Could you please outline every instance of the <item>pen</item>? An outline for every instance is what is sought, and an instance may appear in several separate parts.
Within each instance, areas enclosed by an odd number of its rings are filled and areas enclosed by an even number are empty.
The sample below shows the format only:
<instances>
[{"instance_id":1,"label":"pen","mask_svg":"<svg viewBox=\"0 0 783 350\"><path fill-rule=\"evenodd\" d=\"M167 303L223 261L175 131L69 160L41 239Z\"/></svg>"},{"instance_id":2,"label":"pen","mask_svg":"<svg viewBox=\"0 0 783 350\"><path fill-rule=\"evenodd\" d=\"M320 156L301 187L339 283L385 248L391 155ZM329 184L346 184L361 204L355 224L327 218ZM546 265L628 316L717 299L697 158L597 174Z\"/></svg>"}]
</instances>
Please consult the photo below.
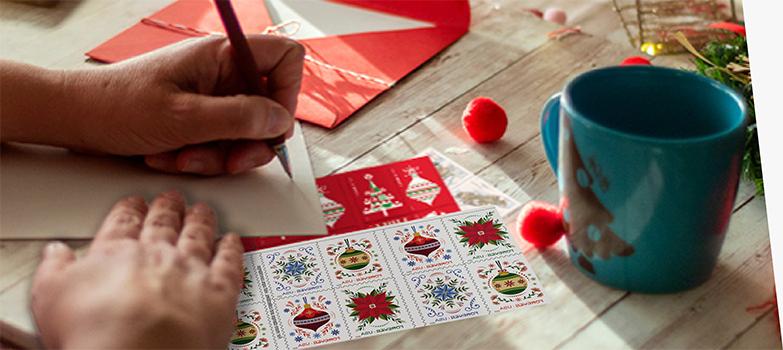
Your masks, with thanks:
<instances>
[{"instance_id":1,"label":"pen","mask_svg":"<svg viewBox=\"0 0 783 350\"><path fill-rule=\"evenodd\" d=\"M250 93L260 95L264 94L259 73L256 63L232 6L229 0L213 0L216 6L230 43L234 50L234 56L236 65L248 88ZM285 144L285 135L280 136L266 141L268 145L272 148L288 176L292 178L287 148Z\"/></svg>"}]
</instances>

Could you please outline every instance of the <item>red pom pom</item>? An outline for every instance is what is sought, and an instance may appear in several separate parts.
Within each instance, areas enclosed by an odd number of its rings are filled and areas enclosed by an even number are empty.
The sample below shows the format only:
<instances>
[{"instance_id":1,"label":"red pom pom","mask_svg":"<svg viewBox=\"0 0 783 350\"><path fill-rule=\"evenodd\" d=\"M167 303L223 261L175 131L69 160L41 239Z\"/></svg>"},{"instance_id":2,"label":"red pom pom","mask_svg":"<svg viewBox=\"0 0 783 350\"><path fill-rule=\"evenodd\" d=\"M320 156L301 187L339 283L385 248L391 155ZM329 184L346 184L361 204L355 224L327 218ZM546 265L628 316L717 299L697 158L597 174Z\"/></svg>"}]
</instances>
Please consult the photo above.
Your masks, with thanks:
<instances>
[{"instance_id":1,"label":"red pom pom","mask_svg":"<svg viewBox=\"0 0 783 350\"><path fill-rule=\"evenodd\" d=\"M484 143L496 141L502 137L506 130L508 121L505 111L495 102L491 99L486 97L477 97L470 102L463 113L462 120L463 126L465 130L471 138L480 143Z\"/></svg>"},{"instance_id":2,"label":"red pom pom","mask_svg":"<svg viewBox=\"0 0 783 350\"><path fill-rule=\"evenodd\" d=\"M521 236L527 241L537 247L545 247L553 244L559 240L565 233L562 220L562 214L558 207L548 203L539 201L529 201L522 209L519 215L517 226L520 231Z\"/></svg>"},{"instance_id":3,"label":"red pom pom","mask_svg":"<svg viewBox=\"0 0 783 350\"><path fill-rule=\"evenodd\" d=\"M641 56L630 56L626 58L620 63L620 66L637 65L652 65L650 61L646 58Z\"/></svg>"}]
</instances>

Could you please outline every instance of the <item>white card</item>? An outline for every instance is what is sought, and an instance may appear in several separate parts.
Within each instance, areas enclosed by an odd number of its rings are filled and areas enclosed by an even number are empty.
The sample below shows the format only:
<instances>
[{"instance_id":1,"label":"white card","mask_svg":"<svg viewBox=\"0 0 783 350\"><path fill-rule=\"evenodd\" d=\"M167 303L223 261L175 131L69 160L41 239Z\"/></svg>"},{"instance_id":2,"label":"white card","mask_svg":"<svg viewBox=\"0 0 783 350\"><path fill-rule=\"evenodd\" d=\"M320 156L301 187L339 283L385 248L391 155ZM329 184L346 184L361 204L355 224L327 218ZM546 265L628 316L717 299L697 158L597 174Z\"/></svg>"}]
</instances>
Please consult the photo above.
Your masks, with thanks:
<instances>
[{"instance_id":1,"label":"white card","mask_svg":"<svg viewBox=\"0 0 783 350\"><path fill-rule=\"evenodd\" d=\"M125 196L140 195L150 199L159 192L174 189L182 191L189 201L204 201L216 210L222 231L233 231L245 236L296 235L312 235L325 234L326 230L308 154L300 126L297 124L294 135L287 143L294 179L290 180L277 159L262 168L244 174L232 176L207 177L164 174L147 168L142 163L116 158L79 155L57 148L14 144L3 145L0 190L0 239L12 239L91 238L114 203Z\"/></svg>"},{"instance_id":2,"label":"white card","mask_svg":"<svg viewBox=\"0 0 783 350\"><path fill-rule=\"evenodd\" d=\"M268 11L275 24L280 24L292 21L298 23L299 28L291 37L298 40L330 36L372 32L394 31L435 27L432 23L426 22L365 9L349 5L319 0L265 0Z\"/></svg>"}]
</instances>

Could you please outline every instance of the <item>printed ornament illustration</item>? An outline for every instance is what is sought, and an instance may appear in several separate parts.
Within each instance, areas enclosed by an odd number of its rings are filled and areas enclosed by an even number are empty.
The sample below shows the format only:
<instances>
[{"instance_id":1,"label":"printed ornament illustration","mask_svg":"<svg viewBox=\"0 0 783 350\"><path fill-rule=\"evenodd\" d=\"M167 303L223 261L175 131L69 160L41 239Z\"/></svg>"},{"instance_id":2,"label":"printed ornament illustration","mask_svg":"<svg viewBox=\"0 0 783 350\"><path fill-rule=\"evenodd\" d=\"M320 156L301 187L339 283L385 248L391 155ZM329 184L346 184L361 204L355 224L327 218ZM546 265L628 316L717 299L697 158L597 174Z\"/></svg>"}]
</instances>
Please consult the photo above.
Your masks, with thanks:
<instances>
[{"instance_id":1,"label":"printed ornament illustration","mask_svg":"<svg viewBox=\"0 0 783 350\"><path fill-rule=\"evenodd\" d=\"M272 273L273 282L277 285L277 291L287 291L294 287L297 288L303 287L310 283L314 283L320 280L320 269L317 263L317 257L313 251L314 247L301 247L297 249L292 249L279 253L268 254L266 257Z\"/></svg>"},{"instance_id":2,"label":"printed ornament illustration","mask_svg":"<svg viewBox=\"0 0 783 350\"><path fill-rule=\"evenodd\" d=\"M365 192L366 197L364 201L365 207L362 214L368 215L380 212L382 213L384 217L389 216L388 211L401 207L403 204L395 199L393 195L387 192L385 188L378 187L372 180L372 175L367 173L364 177L368 182L369 190Z\"/></svg>"},{"instance_id":3,"label":"printed ornament illustration","mask_svg":"<svg viewBox=\"0 0 783 350\"><path fill-rule=\"evenodd\" d=\"M526 300L539 297L543 297L543 293L539 287L530 285L536 278L532 275L527 273L528 269L526 265L520 260L512 262L496 260L485 267L479 268L476 272L481 279L486 280L483 288L490 296L490 301L494 304L498 305L504 303L520 302Z\"/></svg>"},{"instance_id":4,"label":"printed ornament illustration","mask_svg":"<svg viewBox=\"0 0 783 350\"><path fill-rule=\"evenodd\" d=\"M305 303L304 308L293 320L293 325L298 328L307 329L313 331L317 331L322 326L329 322L331 318L327 312L321 310L313 309L309 303L308 305L305 297L304 299Z\"/></svg>"},{"instance_id":5,"label":"printed ornament illustration","mask_svg":"<svg viewBox=\"0 0 783 350\"><path fill-rule=\"evenodd\" d=\"M392 237L393 240L400 242L400 248L405 255L401 260L409 267L414 267L419 264L428 263L433 263L437 260L452 260L452 253L451 249L446 249L441 242L436 236L441 230L430 224L423 224L418 226L413 225L397 230Z\"/></svg>"},{"instance_id":6,"label":"printed ornament illustration","mask_svg":"<svg viewBox=\"0 0 783 350\"><path fill-rule=\"evenodd\" d=\"M432 237L422 236L420 232L414 230L413 237L404 245L404 249L406 253L418 255L428 257L431 253L440 248L440 241Z\"/></svg>"},{"instance_id":7,"label":"printed ornament illustration","mask_svg":"<svg viewBox=\"0 0 783 350\"><path fill-rule=\"evenodd\" d=\"M525 277L514 273L511 273L503 269L499 262L497 262L499 268L501 269L495 277L490 282L493 288L500 293L506 295L516 295L524 292L527 288L528 283Z\"/></svg>"},{"instance_id":8,"label":"printed ornament illustration","mask_svg":"<svg viewBox=\"0 0 783 350\"><path fill-rule=\"evenodd\" d=\"M292 327L293 331L288 334L298 343L308 339L322 339L328 336L339 336L341 325L334 322L331 314L327 311L328 307L332 302L322 295L309 299L305 296L300 299L291 300L287 302L283 311L290 316L289 323Z\"/></svg>"},{"instance_id":9,"label":"printed ornament illustration","mask_svg":"<svg viewBox=\"0 0 783 350\"><path fill-rule=\"evenodd\" d=\"M321 186L318 188L320 204L322 209L323 215L325 222L328 227L333 228L336 222L344 215L345 211L345 207L341 204L325 196L324 192L325 190L325 186Z\"/></svg>"},{"instance_id":10,"label":"printed ornament illustration","mask_svg":"<svg viewBox=\"0 0 783 350\"><path fill-rule=\"evenodd\" d=\"M229 350L248 350L268 347L269 343L268 338L264 337L265 329L261 322L261 314L256 310L246 314L243 312L241 316L238 312L235 316L235 325L234 330L230 339Z\"/></svg>"},{"instance_id":11,"label":"printed ornament illustration","mask_svg":"<svg viewBox=\"0 0 783 350\"><path fill-rule=\"evenodd\" d=\"M424 280L423 276L412 279L416 285L417 291L422 300L429 317L439 317L446 313L453 314L462 311L464 307L467 312L481 307L475 302L474 293L470 290L468 281L460 275L461 270L455 269L447 272L435 272L428 276Z\"/></svg>"},{"instance_id":12,"label":"printed ornament illustration","mask_svg":"<svg viewBox=\"0 0 783 350\"><path fill-rule=\"evenodd\" d=\"M406 195L410 198L421 202L431 206L435 199L441 191L441 188L435 183L420 176L413 167L409 167L405 170L411 178L406 190Z\"/></svg>"},{"instance_id":13,"label":"printed ornament illustration","mask_svg":"<svg viewBox=\"0 0 783 350\"><path fill-rule=\"evenodd\" d=\"M463 220L451 219L452 223L458 227L455 233L459 239L459 243L468 248L468 255L472 255L481 250L487 250L491 251L500 248L511 248L512 244L508 241L509 237L507 232L503 229L503 224L500 220L493 218L491 213L488 213L477 220Z\"/></svg>"},{"instance_id":14,"label":"printed ornament illustration","mask_svg":"<svg viewBox=\"0 0 783 350\"><path fill-rule=\"evenodd\" d=\"M327 246L326 251L327 255L333 257L333 261L329 264L334 267L335 273L335 277L339 280L366 275L382 271L382 267L373 257L376 253L373 252L373 244L368 238L361 239L346 239Z\"/></svg>"},{"instance_id":15,"label":"printed ornament illustration","mask_svg":"<svg viewBox=\"0 0 783 350\"><path fill-rule=\"evenodd\" d=\"M366 252L361 250L357 250L351 247L348 239L345 239L346 247L345 251L337 258L339 264L342 268L353 271L357 270L361 270L369 265L371 259L370 255Z\"/></svg>"},{"instance_id":16,"label":"printed ornament illustration","mask_svg":"<svg viewBox=\"0 0 783 350\"><path fill-rule=\"evenodd\" d=\"M349 290L342 291L348 298L345 305L350 313L349 316L358 323L357 330L362 331L368 326L377 327L382 327L390 323L395 323L400 324L405 323L398 314L399 305L396 304L395 297L390 291L387 291L387 284L384 283L366 293L359 291L354 292Z\"/></svg>"}]
</instances>

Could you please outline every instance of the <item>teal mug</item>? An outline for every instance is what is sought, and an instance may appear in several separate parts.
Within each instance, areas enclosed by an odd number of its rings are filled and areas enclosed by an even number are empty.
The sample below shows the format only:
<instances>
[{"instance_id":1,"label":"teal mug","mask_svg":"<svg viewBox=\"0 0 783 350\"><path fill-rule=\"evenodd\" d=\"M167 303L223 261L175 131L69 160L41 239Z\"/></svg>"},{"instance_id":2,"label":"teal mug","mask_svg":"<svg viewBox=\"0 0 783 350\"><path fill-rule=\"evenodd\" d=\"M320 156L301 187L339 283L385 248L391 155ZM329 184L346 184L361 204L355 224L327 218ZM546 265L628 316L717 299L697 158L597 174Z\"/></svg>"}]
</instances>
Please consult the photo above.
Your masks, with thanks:
<instances>
[{"instance_id":1,"label":"teal mug","mask_svg":"<svg viewBox=\"0 0 783 350\"><path fill-rule=\"evenodd\" d=\"M558 178L561 205L570 258L577 268L596 281L615 288L646 293L665 293L685 290L699 285L708 279L716 263L732 212L738 186L744 142L746 107L741 97L727 86L690 72L650 66L626 66L597 69L582 74L569 81L563 91L551 97L544 107L541 118L541 135L548 160Z\"/></svg>"}]
</instances>

